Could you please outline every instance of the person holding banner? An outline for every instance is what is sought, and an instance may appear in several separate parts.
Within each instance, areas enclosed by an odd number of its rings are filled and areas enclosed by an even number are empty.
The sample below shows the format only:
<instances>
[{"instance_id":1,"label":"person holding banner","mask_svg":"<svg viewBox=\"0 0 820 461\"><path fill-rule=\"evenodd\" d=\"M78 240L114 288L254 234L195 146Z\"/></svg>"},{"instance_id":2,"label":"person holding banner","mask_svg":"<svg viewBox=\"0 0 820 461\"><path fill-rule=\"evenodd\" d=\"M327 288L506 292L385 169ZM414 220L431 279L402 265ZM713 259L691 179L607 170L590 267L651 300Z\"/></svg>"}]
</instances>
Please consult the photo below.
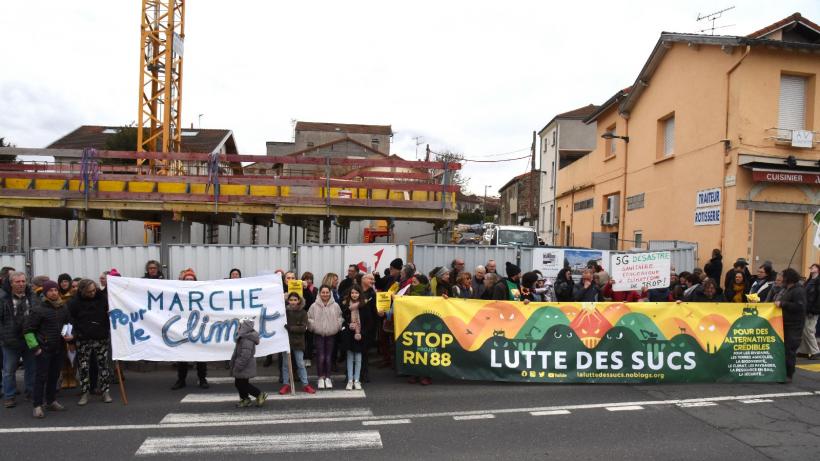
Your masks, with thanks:
<instances>
[{"instance_id":1,"label":"person holding banner","mask_svg":"<svg viewBox=\"0 0 820 461\"><path fill-rule=\"evenodd\" d=\"M800 284L800 275L793 268L787 268L781 272L783 290L778 294L774 304L783 309L783 321L786 365L787 383L791 382L795 371L796 359L796 353L801 343L803 330L806 317L806 292Z\"/></svg>"},{"instance_id":2,"label":"person holding banner","mask_svg":"<svg viewBox=\"0 0 820 461\"><path fill-rule=\"evenodd\" d=\"M99 374L98 384L102 394L102 400L106 403L111 403L112 399L109 391L111 379L110 358L110 324L108 314L108 307L107 296L99 291L95 282L88 279L82 279L78 284L78 292L69 302L68 306L71 316L71 321L77 345L81 389L82 395L77 405L83 406L88 403L90 388L89 368L92 361L96 361Z\"/></svg>"},{"instance_id":3,"label":"person holding banner","mask_svg":"<svg viewBox=\"0 0 820 461\"><path fill-rule=\"evenodd\" d=\"M315 390L309 383L306 368L304 362L305 339L308 323L308 315L304 308L304 301L297 292L287 293L286 304L286 311L287 323L285 327L288 332L291 352L296 367L296 371L305 392L309 394L314 394ZM285 395L291 392L290 379L290 373L288 369L288 362L290 358L288 353L283 353L283 358L281 366L281 372L283 379L283 385L279 391L279 395Z\"/></svg>"},{"instance_id":4,"label":"person holding banner","mask_svg":"<svg viewBox=\"0 0 820 461\"><path fill-rule=\"evenodd\" d=\"M65 351L65 340L71 340L71 336L64 328L69 321L69 313L61 298L58 283L48 280L43 284L44 300L35 304L27 318L24 330L26 343L28 347L35 356L36 366L33 395L33 416L37 418L45 418L43 403L47 409L54 411L62 411L66 409L56 399L57 382L60 372Z\"/></svg>"},{"instance_id":5,"label":"person holding banner","mask_svg":"<svg viewBox=\"0 0 820 461\"><path fill-rule=\"evenodd\" d=\"M330 377L331 357L336 334L340 331L343 321L341 310L339 306L332 298L330 286L322 286L319 290L319 297L308 311L308 330L313 332L316 352L318 384L319 389L332 389L332 382Z\"/></svg>"},{"instance_id":6,"label":"person holding banner","mask_svg":"<svg viewBox=\"0 0 820 461\"><path fill-rule=\"evenodd\" d=\"M177 380L171 388L171 390L178 390L186 387L186 383L188 371L188 362L176 362L177 372ZM203 389L209 389L210 386L207 380L207 362L195 362L199 384L199 387ZM188 281L197 281L197 277L193 269L189 268L184 270L180 273L179 280Z\"/></svg>"},{"instance_id":7,"label":"person holding banner","mask_svg":"<svg viewBox=\"0 0 820 461\"><path fill-rule=\"evenodd\" d=\"M252 403L250 396L255 398L257 407L261 407L265 402L268 395L250 383L250 379L256 377L256 361L255 356L256 346L260 341L259 333L254 328L254 323L252 319L243 319L240 323L235 346L230 362L231 375L235 378L235 386L240 396L240 401L236 406L240 408L248 408Z\"/></svg>"},{"instance_id":8,"label":"person holding banner","mask_svg":"<svg viewBox=\"0 0 820 461\"><path fill-rule=\"evenodd\" d=\"M810 360L816 360L820 359L820 348L817 341L816 332L817 321L820 316L820 265L815 263L810 266L810 274L808 279L805 284L806 298L807 300L806 305L807 315L802 337L802 342L797 355L804 355Z\"/></svg>"}]
</instances>

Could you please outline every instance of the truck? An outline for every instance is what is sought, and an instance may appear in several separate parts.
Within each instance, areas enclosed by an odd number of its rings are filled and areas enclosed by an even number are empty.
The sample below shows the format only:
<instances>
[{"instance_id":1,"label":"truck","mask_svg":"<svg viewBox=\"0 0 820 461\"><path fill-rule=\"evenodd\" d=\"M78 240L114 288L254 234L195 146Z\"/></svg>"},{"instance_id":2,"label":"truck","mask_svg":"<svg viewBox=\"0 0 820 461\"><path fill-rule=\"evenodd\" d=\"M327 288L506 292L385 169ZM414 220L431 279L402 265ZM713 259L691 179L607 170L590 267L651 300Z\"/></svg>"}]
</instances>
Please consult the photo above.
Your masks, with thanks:
<instances>
[{"instance_id":1,"label":"truck","mask_svg":"<svg viewBox=\"0 0 820 461\"><path fill-rule=\"evenodd\" d=\"M523 246L539 246L539 241L537 233L534 228L527 226L505 225L495 225L486 229L481 243L485 245L500 245Z\"/></svg>"}]
</instances>

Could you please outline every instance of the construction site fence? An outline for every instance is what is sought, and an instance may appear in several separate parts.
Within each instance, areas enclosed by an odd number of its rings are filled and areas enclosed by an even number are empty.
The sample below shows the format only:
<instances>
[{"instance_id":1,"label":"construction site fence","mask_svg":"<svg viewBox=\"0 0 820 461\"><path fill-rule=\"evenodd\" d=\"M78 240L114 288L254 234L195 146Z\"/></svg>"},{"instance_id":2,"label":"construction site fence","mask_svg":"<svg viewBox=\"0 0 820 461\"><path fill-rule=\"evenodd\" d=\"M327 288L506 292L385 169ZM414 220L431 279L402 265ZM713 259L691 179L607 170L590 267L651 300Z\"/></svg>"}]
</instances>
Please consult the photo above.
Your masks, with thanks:
<instances>
[{"instance_id":1,"label":"construction site fence","mask_svg":"<svg viewBox=\"0 0 820 461\"><path fill-rule=\"evenodd\" d=\"M363 270L383 272L396 257L406 262L413 262L421 273L427 273L436 267L450 267L455 258L464 260L466 270L472 273L477 265L484 265L491 260L496 261L498 274L505 275L505 262L515 263L525 272L533 269L534 247L431 244L415 244L411 241L407 244L305 244L293 246L281 245L206 245L182 244L168 245L168 259L161 261L161 245L109 246L61 248L35 248L28 254L0 254L0 264L27 271L31 275L46 275L55 280L62 273L68 273L73 277L86 277L96 280L104 271L116 268L124 277L143 277L145 263L150 260L160 261L166 277L175 279L181 271L189 268L195 271L199 280L213 280L227 278L231 269L239 269L244 277L267 274L280 270L297 272L300 276L305 272L313 272L315 284L319 284L326 273L335 273L343 278L349 265L354 264ZM672 253L672 265L677 272L690 271L696 267L696 247L663 248Z\"/></svg>"}]
</instances>

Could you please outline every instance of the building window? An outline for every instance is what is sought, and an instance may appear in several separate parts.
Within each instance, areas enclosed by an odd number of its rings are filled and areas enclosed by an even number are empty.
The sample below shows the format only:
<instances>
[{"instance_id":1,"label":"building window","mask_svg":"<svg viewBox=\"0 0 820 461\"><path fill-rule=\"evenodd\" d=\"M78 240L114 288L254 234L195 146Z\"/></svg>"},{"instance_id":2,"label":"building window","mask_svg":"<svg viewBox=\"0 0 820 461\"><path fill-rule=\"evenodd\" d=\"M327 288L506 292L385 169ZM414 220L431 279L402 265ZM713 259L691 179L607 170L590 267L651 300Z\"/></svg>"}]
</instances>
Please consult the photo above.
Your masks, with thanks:
<instances>
[{"instance_id":1,"label":"building window","mask_svg":"<svg viewBox=\"0 0 820 461\"><path fill-rule=\"evenodd\" d=\"M778 123L778 137L791 139L791 130L801 130L805 129L806 123L806 101L807 77L791 75L781 75L780 82Z\"/></svg>"},{"instance_id":2,"label":"building window","mask_svg":"<svg viewBox=\"0 0 820 461\"><path fill-rule=\"evenodd\" d=\"M617 145L612 138L607 138L609 139L605 139L605 156L608 157L614 156L616 153ZM607 128L605 131L614 135L616 134L616 124L613 124Z\"/></svg>"},{"instance_id":3,"label":"building window","mask_svg":"<svg viewBox=\"0 0 820 461\"><path fill-rule=\"evenodd\" d=\"M594 203L593 198L592 198L580 201L574 203L574 211L579 211L583 210L590 209L592 208Z\"/></svg>"},{"instance_id":4,"label":"building window","mask_svg":"<svg viewBox=\"0 0 820 461\"><path fill-rule=\"evenodd\" d=\"M675 122L675 118L673 114L671 117L666 118L663 122L663 156L669 156L674 154L674 140Z\"/></svg>"},{"instance_id":5,"label":"building window","mask_svg":"<svg viewBox=\"0 0 820 461\"><path fill-rule=\"evenodd\" d=\"M636 230L633 235L634 245L635 248L641 248L643 241L642 242L643 237L643 233L642 230Z\"/></svg>"}]
</instances>

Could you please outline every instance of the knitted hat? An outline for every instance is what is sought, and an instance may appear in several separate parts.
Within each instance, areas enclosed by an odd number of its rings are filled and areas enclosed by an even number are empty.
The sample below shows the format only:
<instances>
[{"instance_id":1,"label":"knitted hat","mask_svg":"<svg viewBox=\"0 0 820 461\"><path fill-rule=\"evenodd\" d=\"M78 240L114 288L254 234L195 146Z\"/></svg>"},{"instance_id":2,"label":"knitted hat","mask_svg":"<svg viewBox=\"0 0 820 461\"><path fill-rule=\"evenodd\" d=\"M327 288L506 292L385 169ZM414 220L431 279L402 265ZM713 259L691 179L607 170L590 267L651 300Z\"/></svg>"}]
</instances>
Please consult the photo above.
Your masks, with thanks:
<instances>
[{"instance_id":1,"label":"knitted hat","mask_svg":"<svg viewBox=\"0 0 820 461\"><path fill-rule=\"evenodd\" d=\"M109 271L108 275L111 276L117 277L121 277L121 275L118 271L117 269L113 268Z\"/></svg>"},{"instance_id":2,"label":"knitted hat","mask_svg":"<svg viewBox=\"0 0 820 461\"><path fill-rule=\"evenodd\" d=\"M390 267L397 270L401 270L404 264L403 265L403 260L400 258L396 258L390 262Z\"/></svg>"},{"instance_id":3,"label":"knitted hat","mask_svg":"<svg viewBox=\"0 0 820 461\"><path fill-rule=\"evenodd\" d=\"M506 273L509 278L511 278L515 276L516 275L521 273L521 269L516 265L510 262L506 262Z\"/></svg>"},{"instance_id":4,"label":"knitted hat","mask_svg":"<svg viewBox=\"0 0 820 461\"><path fill-rule=\"evenodd\" d=\"M48 280L43 283L42 288L42 292L45 293L52 289L59 289L57 282L50 280Z\"/></svg>"},{"instance_id":5,"label":"knitted hat","mask_svg":"<svg viewBox=\"0 0 820 461\"><path fill-rule=\"evenodd\" d=\"M195 272L190 268L183 270L180 275L180 280L184 280L187 276L192 276L194 280L197 280Z\"/></svg>"}]
</instances>

